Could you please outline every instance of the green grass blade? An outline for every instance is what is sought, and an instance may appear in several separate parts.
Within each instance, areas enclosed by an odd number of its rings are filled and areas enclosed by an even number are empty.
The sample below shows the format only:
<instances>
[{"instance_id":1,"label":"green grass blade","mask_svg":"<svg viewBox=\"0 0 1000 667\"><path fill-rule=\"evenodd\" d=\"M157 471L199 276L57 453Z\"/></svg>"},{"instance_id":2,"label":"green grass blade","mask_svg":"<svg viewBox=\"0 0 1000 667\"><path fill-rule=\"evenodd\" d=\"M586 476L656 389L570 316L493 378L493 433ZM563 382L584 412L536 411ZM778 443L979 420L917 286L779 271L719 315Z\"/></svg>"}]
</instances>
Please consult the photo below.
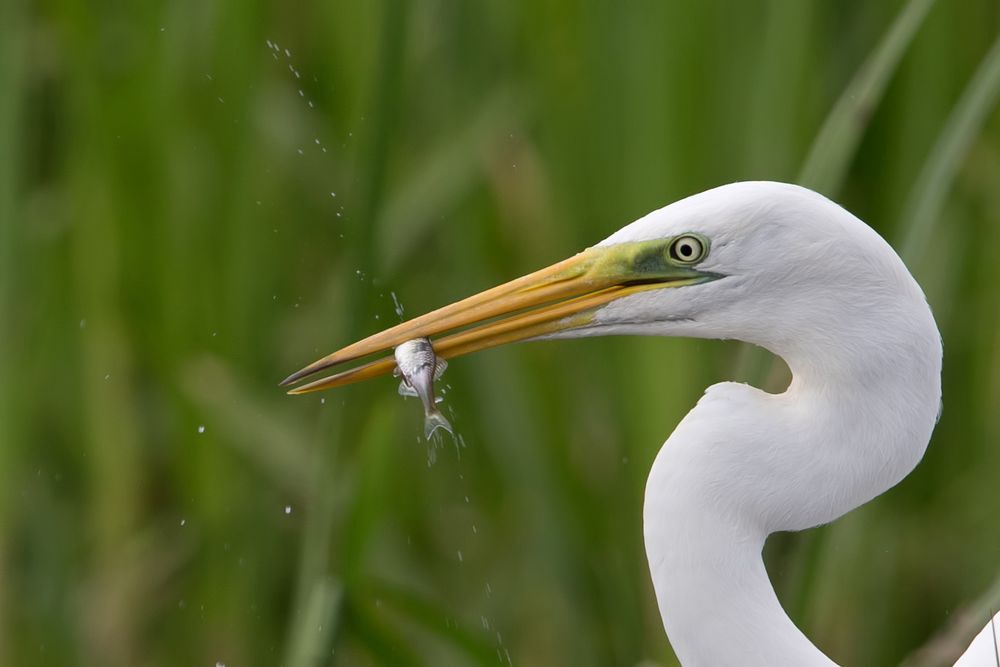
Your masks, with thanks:
<instances>
[{"instance_id":1,"label":"green grass blade","mask_svg":"<svg viewBox=\"0 0 1000 667\"><path fill-rule=\"evenodd\" d=\"M338 624L338 614L343 597L342 588L336 580L330 577L322 577L315 583L301 616L294 625L294 634L289 645L289 651L285 663L291 667L304 667L328 664L328 657Z\"/></svg>"},{"instance_id":2,"label":"green grass blade","mask_svg":"<svg viewBox=\"0 0 1000 667\"><path fill-rule=\"evenodd\" d=\"M911 0L897 17L881 41L850 82L829 114L814 142L798 179L800 184L832 196L838 192L873 112L879 104L888 83L935 0Z\"/></svg>"},{"instance_id":3,"label":"green grass blade","mask_svg":"<svg viewBox=\"0 0 1000 667\"><path fill-rule=\"evenodd\" d=\"M13 268L17 213L16 195L20 182L17 156L22 155L21 140L18 130L23 100L22 80L25 73L25 45L23 21L25 3L16 1L4 4L0 14L0 444L0 486L0 523L8 524L8 490L15 468L13 461L18 454L15 444L23 441L16 433L21 412L15 402L19 394L12 384L2 379L17 376L13 369L15 360L13 326L16 320L13 313L15 273ZM8 640L7 608L11 601L9 586L0 584L0 664L11 664L5 648L11 645ZM0 571L8 571L6 557L9 534L0 532Z\"/></svg>"},{"instance_id":4,"label":"green grass blade","mask_svg":"<svg viewBox=\"0 0 1000 667\"><path fill-rule=\"evenodd\" d=\"M994 615L1000 606L1000 577L997 577L990 586L980 597L951 615L951 621L938 634L912 654L902 663L902 667L936 667L940 665L951 665L962 654L979 631Z\"/></svg>"},{"instance_id":5,"label":"green grass blade","mask_svg":"<svg viewBox=\"0 0 1000 667\"><path fill-rule=\"evenodd\" d=\"M935 224L939 218L945 198L953 182L955 174L974 139L978 136L989 113L994 109L1000 89L1000 38L997 38L986 55L951 113L918 178L905 211L903 229L907 230L901 245L903 259L918 261L925 251Z\"/></svg>"}]
</instances>

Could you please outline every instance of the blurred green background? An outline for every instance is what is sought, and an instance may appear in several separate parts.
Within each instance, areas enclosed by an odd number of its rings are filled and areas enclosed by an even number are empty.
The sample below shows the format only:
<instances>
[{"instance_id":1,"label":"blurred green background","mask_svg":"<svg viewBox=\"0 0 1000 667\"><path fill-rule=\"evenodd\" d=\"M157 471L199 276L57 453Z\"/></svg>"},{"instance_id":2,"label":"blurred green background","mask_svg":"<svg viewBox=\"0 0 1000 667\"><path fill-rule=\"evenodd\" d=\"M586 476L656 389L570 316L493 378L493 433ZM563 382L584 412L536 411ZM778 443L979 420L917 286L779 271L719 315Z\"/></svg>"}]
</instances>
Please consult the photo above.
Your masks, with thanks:
<instances>
[{"instance_id":1,"label":"blurred green background","mask_svg":"<svg viewBox=\"0 0 1000 667\"><path fill-rule=\"evenodd\" d=\"M283 395L276 381L322 354L397 321L394 297L410 317L570 255L649 211L687 194L739 179L797 180L828 194L870 223L903 252L935 309L945 342L945 410L923 464L896 489L826 528L771 538L766 558L779 595L796 622L833 658L851 665L936 664L969 629L911 657L965 608L977 627L1000 567L1000 298L1000 120L997 116L999 6L994 0L669 2L372 0L317 2L4 0L0 13L0 664L185 665L673 665L645 567L640 520L644 477L659 445L708 384L734 377L781 389L781 366L740 344L678 340L601 339L513 346L453 362L446 403L463 442L428 448L417 404L400 400L390 379L297 399Z\"/></svg>"}]
</instances>

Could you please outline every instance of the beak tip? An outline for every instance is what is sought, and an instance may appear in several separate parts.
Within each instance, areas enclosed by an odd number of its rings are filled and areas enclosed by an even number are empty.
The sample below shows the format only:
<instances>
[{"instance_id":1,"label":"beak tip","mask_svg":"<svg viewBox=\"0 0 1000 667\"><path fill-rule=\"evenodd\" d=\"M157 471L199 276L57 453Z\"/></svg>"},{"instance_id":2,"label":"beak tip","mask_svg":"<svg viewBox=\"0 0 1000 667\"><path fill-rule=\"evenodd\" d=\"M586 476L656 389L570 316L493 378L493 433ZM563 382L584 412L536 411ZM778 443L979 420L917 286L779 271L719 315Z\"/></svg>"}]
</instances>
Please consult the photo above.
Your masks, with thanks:
<instances>
[{"instance_id":1,"label":"beak tip","mask_svg":"<svg viewBox=\"0 0 1000 667\"><path fill-rule=\"evenodd\" d=\"M280 382L279 386L283 387L288 386L324 368L318 361L291 374Z\"/></svg>"},{"instance_id":2,"label":"beak tip","mask_svg":"<svg viewBox=\"0 0 1000 667\"><path fill-rule=\"evenodd\" d=\"M280 382L279 386L283 387L288 386L305 378L337 364L341 360L333 358L336 355L330 355L311 364L293 373Z\"/></svg>"}]
</instances>

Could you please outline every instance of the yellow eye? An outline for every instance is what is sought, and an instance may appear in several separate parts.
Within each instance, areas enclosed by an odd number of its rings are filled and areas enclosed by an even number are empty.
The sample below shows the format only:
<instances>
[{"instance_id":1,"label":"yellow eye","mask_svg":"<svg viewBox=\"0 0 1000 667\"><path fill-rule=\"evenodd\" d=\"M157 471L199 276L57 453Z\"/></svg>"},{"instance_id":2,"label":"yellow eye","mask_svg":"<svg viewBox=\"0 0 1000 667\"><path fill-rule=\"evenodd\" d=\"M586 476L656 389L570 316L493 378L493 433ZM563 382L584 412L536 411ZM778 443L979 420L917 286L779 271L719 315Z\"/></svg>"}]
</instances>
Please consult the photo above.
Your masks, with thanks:
<instances>
[{"instance_id":1,"label":"yellow eye","mask_svg":"<svg viewBox=\"0 0 1000 667\"><path fill-rule=\"evenodd\" d=\"M704 258L707 248L706 243L696 236L690 235L682 235L673 240L670 245L668 250L670 258L678 262L686 264L692 264L697 262Z\"/></svg>"}]
</instances>

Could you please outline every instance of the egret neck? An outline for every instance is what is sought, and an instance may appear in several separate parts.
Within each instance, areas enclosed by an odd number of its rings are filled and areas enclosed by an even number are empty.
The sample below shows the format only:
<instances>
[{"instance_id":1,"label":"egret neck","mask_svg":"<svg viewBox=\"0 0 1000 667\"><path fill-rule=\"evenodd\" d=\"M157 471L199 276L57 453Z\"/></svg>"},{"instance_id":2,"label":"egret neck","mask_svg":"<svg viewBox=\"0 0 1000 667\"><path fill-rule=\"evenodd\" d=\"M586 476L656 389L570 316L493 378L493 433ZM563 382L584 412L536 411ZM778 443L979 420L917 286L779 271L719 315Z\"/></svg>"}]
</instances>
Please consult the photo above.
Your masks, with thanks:
<instances>
[{"instance_id":1,"label":"egret neck","mask_svg":"<svg viewBox=\"0 0 1000 667\"><path fill-rule=\"evenodd\" d=\"M940 397L940 340L928 306L912 279L904 279L881 297L863 299L842 291L829 298L841 301L836 308L818 303L815 325L786 340L771 335L764 343L787 361L794 378L785 393L770 394L744 384L724 383L711 386L662 447L653 464L645 492L644 527L647 558L664 627L683 665L834 665L794 624L780 605L764 567L762 551L767 536L775 531L800 530L833 520L898 483L921 459L935 421ZM837 320L822 321L823 309L842 314Z\"/></svg>"}]
</instances>

